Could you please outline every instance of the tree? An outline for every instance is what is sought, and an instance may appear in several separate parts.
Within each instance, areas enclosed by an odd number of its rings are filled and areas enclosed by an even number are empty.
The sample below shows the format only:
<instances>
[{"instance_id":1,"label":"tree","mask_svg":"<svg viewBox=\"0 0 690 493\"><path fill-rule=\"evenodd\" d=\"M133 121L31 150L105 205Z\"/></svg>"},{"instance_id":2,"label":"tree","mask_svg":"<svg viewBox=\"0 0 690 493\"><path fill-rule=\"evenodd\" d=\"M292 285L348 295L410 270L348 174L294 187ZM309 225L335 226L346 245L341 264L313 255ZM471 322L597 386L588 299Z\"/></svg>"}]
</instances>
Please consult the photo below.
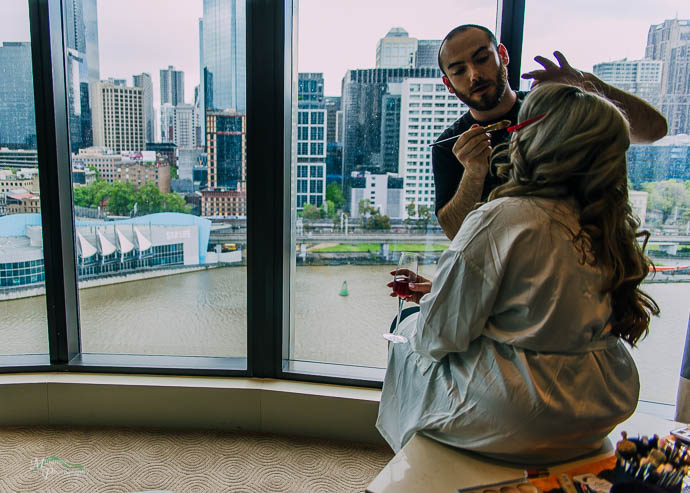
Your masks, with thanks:
<instances>
[{"instance_id":1,"label":"tree","mask_svg":"<svg viewBox=\"0 0 690 493\"><path fill-rule=\"evenodd\" d=\"M137 204L138 213L143 215L153 213L161 212L164 200L163 196L157 186L152 182L148 181L146 184L140 187L135 200Z\"/></svg>"},{"instance_id":2,"label":"tree","mask_svg":"<svg viewBox=\"0 0 690 493\"><path fill-rule=\"evenodd\" d=\"M655 210L660 212L662 216L662 224L664 224L674 215L676 210L683 211L685 208L690 207L690 195L684 184L676 180L663 180L665 181L646 183L642 184L642 188L649 193L648 200L648 210Z\"/></svg>"},{"instance_id":3,"label":"tree","mask_svg":"<svg viewBox=\"0 0 690 493\"><path fill-rule=\"evenodd\" d=\"M314 205L309 203L305 203L303 208L302 215L303 219L310 219L312 220L320 218L320 213L318 208Z\"/></svg>"},{"instance_id":4,"label":"tree","mask_svg":"<svg viewBox=\"0 0 690 493\"><path fill-rule=\"evenodd\" d=\"M345 199L340 186L336 182L332 182L327 186L326 193L326 200L331 201L334 205L334 213L336 209L342 209L345 203Z\"/></svg>"},{"instance_id":5,"label":"tree","mask_svg":"<svg viewBox=\"0 0 690 493\"><path fill-rule=\"evenodd\" d=\"M187 205L185 201L184 197L177 193L163 194L163 204L161 208L161 212L168 212L191 213L191 206Z\"/></svg>"},{"instance_id":6,"label":"tree","mask_svg":"<svg viewBox=\"0 0 690 493\"><path fill-rule=\"evenodd\" d=\"M130 214L136 200L136 192L133 184L118 181L113 183L110 188L108 195L108 210L111 214L124 216Z\"/></svg>"},{"instance_id":7,"label":"tree","mask_svg":"<svg viewBox=\"0 0 690 493\"><path fill-rule=\"evenodd\" d=\"M376 213L368 217L365 222L364 227L365 229L374 230L391 230L390 218L377 212Z\"/></svg>"}]
</instances>

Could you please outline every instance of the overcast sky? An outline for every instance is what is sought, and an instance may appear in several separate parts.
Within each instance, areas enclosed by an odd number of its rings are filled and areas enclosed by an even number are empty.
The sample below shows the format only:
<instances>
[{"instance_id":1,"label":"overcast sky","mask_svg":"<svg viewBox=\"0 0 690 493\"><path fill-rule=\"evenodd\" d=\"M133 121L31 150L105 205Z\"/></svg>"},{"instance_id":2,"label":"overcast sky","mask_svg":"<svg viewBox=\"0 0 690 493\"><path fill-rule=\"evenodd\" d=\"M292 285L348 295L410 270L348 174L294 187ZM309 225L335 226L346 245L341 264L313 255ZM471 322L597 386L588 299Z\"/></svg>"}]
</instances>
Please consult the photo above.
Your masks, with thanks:
<instances>
[{"instance_id":1,"label":"overcast sky","mask_svg":"<svg viewBox=\"0 0 690 493\"><path fill-rule=\"evenodd\" d=\"M348 68L372 68L375 63L376 43L393 27L402 27L417 39L440 39L454 26L464 23L477 23L495 29L496 0L300 0L298 66L301 72L324 72L326 95L340 95L341 79ZM560 0L527 0L522 67L523 72L536 68L535 55L550 55L556 48L565 54L573 66L589 71L595 63L623 58L635 59L643 57L649 26L670 18L690 19L690 0L580 0L576 2ZM131 78L134 73L149 72L153 77L156 107L159 100L159 70L170 65L185 72L185 100L192 103L194 87L199 81L198 19L203 15L202 0L98 0L100 65L101 77ZM27 1L23 0L0 0L0 41L29 40Z\"/></svg>"}]
</instances>

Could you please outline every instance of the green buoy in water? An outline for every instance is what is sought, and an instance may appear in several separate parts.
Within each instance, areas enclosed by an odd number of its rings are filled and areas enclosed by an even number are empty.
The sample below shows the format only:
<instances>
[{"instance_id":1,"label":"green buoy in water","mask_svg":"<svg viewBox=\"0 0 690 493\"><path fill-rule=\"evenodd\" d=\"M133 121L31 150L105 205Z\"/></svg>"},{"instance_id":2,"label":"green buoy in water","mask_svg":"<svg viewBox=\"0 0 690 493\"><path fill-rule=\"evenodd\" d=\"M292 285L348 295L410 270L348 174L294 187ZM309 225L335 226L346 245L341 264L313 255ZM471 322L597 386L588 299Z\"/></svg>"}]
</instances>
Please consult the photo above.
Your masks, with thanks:
<instances>
[{"instance_id":1,"label":"green buoy in water","mask_svg":"<svg viewBox=\"0 0 690 493\"><path fill-rule=\"evenodd\" d=\"M340 296L348 296L349 294L346 280L344 280L342 284L341 289L339 293Z\"/></svg>"}]
</instances>

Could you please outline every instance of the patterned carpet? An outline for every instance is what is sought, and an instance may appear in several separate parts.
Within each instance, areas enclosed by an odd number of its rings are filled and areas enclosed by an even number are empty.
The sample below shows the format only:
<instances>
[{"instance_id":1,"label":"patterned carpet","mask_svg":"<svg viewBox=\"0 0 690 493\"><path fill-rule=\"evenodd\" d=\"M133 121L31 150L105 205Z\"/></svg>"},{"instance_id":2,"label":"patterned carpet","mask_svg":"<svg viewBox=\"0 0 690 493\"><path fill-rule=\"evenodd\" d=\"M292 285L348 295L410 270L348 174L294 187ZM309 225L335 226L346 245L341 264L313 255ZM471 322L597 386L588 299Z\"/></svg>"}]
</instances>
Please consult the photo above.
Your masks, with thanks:
<instances>
[{"instance_id":1,"label":"patterned carpet","mask_svg":"<svg viewBox=\"0 0 690 493\"><path fill-rule=\"evenodd\" d=\"M159 490L181 493L218 492L361 492L394 455L387 447L365 444L249 433L91 428L27 427L0 428L0 492L49 492L62 493L93 492L124 493Z\"/></svg>"}]
</instances>

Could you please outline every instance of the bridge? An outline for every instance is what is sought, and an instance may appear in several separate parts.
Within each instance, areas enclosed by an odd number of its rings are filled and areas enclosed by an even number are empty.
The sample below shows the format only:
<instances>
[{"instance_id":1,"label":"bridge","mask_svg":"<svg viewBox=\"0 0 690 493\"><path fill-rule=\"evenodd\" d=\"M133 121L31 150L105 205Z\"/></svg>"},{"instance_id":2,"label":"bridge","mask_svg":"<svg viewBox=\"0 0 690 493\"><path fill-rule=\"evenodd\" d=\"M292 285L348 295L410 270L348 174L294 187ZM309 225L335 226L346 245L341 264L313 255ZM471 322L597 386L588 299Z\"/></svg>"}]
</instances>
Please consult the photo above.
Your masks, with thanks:
<instances>
[{"instance_id":1,"label":"bridge","mask_svg":"<svg viewBox=\"0 0 690 493\"><path fill-rule=\"evenodd\" d=\"M390 231L388 232L360 232L344 234L343 232L309 232L296 234L296 243L405 243L450 243L443 233L434 233L400 232ZM240 245L246 245L246 231L229 231L217 229L211 232L209 245L214 245L226 243L233 243ZM652 235L649 241L649 245L658 244L664 248L671 245L690 245L690 235Z\"/></svg>"}]
</instances>

